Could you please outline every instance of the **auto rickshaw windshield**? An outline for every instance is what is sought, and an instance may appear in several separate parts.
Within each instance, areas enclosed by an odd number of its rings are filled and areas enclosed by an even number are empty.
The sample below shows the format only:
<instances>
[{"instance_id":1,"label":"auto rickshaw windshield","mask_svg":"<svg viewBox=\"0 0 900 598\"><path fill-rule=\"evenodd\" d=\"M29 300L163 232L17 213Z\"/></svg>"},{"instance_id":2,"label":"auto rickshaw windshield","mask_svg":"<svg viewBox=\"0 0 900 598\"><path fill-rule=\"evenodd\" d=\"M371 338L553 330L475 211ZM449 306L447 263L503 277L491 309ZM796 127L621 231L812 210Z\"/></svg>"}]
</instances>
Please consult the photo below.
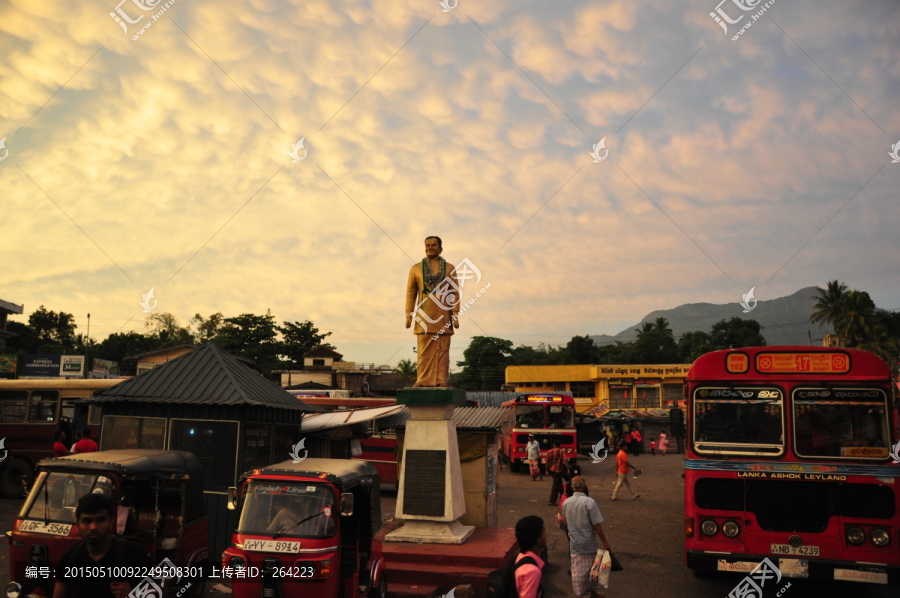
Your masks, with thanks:
<instances>
[{"instance_id":1,"label":"auto rickshaw windshield","mask_svg":"<svg viewBox=\"0 0 900 598\"><path fill-rule=\"evenodd\" d=\"M45 520L75 524L75 510L78 500L83 496L93 492L112 497L115 485L113 479L105 475L62 472L44 472L38 478L18 517L23 518Z\"/></svg>"},{"instance_id":2,"label":"auto rickshaw windshield","mask_svg":"<svg viewBox=\"0 0 900 598\"><path fill-rule=\"evenodd\" d=\"M246 490L238 526L238 533L251 535L284 536L314 538L323 538L332 536L335 532L334 509L334 492L325 484L293 483L260 480L250 482Z\"/></svg>"}]
</instances>

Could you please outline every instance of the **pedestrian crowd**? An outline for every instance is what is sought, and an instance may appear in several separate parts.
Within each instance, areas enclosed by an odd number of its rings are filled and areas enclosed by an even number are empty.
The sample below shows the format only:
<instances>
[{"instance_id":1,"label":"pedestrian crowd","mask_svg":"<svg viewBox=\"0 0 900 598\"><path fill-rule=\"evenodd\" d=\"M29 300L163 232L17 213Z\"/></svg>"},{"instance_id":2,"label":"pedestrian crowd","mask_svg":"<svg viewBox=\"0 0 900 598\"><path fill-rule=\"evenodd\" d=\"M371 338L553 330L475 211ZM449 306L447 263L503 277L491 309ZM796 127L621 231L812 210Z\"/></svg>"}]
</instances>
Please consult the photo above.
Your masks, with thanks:
<instances>
[{"instance_id":1,"label":"pedestrian crowd","mask_svg":"<svg viewBox=\"0 0 900 598\"><path fill-rule=\"evenodd\" d=\"M526 452L532 481L542 481L545 471L552 479L548 504L558 507L555 524L565 532L568 541L573 592L577 598L603 598L600 580L605 580L609 571L621 570L621 566L613 555L602 527L603 518L596 500L590 497L587 483L578 464L569 464L558 440L553 442L553 448L547 451L541 460L540 443L530 434ZM519 553L510 568L510 580L515 579L515 589L519 598L540 598L544 596L541 581L546 558L547 532L542 517L531 515L518 520L515 531L519 545ZM624 485L634 501L642 496L632 488L629 473L635 478L643 472L629 461L629 452L635 457L642 454L644 439L640 430L634 427L617 436L606 430L610 442L617 440L616 468L616 480L611 500L620 502L619 493ZM663 430L658 438L648 437L651 454L655 456L657 447L664 456L668 447L668 436Z\"/></svg>"}]
</instances>

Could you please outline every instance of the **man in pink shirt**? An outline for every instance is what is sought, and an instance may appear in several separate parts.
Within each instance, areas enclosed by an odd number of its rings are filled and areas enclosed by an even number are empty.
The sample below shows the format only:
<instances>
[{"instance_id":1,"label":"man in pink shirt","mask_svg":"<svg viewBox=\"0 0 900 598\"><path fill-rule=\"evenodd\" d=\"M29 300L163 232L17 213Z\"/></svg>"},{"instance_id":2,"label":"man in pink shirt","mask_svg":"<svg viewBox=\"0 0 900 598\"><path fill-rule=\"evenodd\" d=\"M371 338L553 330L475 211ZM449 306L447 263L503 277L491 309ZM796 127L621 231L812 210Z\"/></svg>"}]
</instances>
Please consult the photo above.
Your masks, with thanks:
<instances>
[{"instance_id":1,"label":"man in pink shirt","mask_svg":"<svg viewBox=\"0 0 900 598\"><path fill-rule=\"evenodd\" d=\"M541 586L542 570L545 562L537 555L546 548L547 533L542 517L536 516L526 516L518 521L515 527L515 533L519 546L520 552L516 559L515 578L516 588L519 598L542 598L543 590ZM517 564L524 559L528 559L525 563Z\"/></svg>"}]
</instances>

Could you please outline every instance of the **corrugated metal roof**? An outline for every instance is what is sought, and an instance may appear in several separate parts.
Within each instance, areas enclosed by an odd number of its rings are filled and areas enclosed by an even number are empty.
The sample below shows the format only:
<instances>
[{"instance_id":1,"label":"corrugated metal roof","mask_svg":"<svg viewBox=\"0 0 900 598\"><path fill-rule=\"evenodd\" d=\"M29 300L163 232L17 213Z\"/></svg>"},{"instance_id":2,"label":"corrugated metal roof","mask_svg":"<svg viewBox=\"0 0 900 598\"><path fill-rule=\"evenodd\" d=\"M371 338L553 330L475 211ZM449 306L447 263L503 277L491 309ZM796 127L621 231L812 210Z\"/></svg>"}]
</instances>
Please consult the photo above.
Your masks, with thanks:
<instances>
[{"instance_id":1,"label":"corrugated metal roof","mask_svg":"<svg viewBox=\"0 0 900 598\"><path fill-rule=\"evenodd\" d=\"M212 343L208 343L184 355L137 376L95 394L84 402L92 403L119 402L140 402L236 405L256 405L277 408L296 409L308 412L325 412L321 407L309 405L291 395Z\"/></svg>"},{"instance_id":2,"label":"corrugated metal roof","mask_svg":"<svg viewBox=\"0 0 900 598\"><path fill-rule=\"evenodd\" d=\"M454 411L452 418L458 429L500 429L504 409L497 407L457 407ZM407 422L410 418L409 411L404 406L403 410L393 415L377 420L379 429L400 428L405 428Z\"/></svg>"}]
</instances>

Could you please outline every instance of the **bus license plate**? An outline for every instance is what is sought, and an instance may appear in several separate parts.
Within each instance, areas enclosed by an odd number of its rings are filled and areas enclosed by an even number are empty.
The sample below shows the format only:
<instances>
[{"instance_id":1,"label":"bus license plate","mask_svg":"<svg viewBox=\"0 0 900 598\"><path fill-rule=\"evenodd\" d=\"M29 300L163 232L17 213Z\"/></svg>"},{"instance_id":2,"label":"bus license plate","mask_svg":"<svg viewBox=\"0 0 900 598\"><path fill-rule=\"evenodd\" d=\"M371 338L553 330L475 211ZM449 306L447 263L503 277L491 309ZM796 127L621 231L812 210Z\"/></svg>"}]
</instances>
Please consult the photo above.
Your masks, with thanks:
<instances>
[{"instance_id":1,"label":"bus license plate","mask_svg":"<svg viewBox=\"0 0 900 598\"><path fill-rule=\"evenodd\" d=\"M820 550L818 546L802 546L796 547L784 544L771 544L771 553L781 555L794 555L811 556L816 557L820 555Z\"/></svg>"},{"instance_id":2,"label":"bus license plate","mask_svg":"<svg viewBox=\"0 0 900 598\"><path fill-rule=\"evenodd\" d=\"M22 522L19 529L20 532L34 533L54 535L64 536L68 536L72 527L70 524L52 523L46 523L39 521L27 520Z\"/></svg>"},{"instance_id":3,"label":"bus license plate","mask_svg":"<svg viewBox=\"0 0 900 598\"><path fill-rule=\"evenodd\" d=\"M292 553L295 554L299 553L300 547L300 542L294 541L258 540L245 540L243 544L244 550L259 552Z\"/></svg>"}]
</instances>

